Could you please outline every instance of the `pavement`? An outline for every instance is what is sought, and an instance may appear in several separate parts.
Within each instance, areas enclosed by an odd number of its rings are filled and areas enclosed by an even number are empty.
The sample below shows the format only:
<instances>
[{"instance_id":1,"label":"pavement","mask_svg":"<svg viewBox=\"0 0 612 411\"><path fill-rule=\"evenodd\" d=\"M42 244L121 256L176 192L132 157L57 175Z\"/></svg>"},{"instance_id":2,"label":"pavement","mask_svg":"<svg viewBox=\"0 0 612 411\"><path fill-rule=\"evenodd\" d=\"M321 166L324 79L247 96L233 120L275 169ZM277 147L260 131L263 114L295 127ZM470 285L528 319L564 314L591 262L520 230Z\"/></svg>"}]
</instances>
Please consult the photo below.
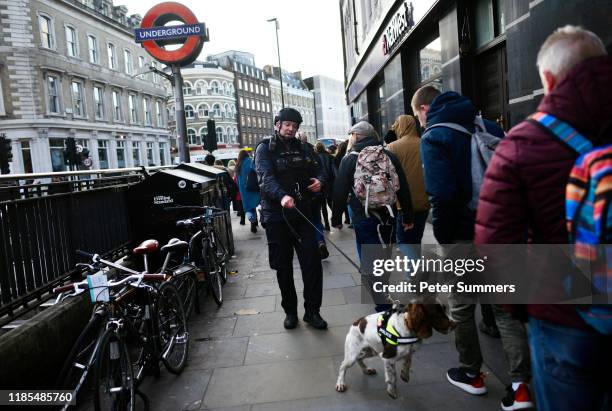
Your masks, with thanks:
<instances>
[{"instance_id":1,"label":"pavement","mask_svg":"<svg viewBox=\"0 0 612 411\"><path fill-rule=\"evenodd\" d=\"M481 334L488 394L480 397L470 395L449 384L445 375L447 369L457 365L457 355L454 345L454 336L437 334L425 341L413 358L410 383L405 383L398 378L398 399L392 399L386 395L382 362L376 357L367 360L368 365L377 369L377 376L364 376L356 365L347 371L347 393L337 393L334 388L338 369L343 357L345 335L355 319L374 312L373 304L361 304L360 276L338 251L328 244L330 257L323 261L324 281L322 316L330 324L327 331L316 330L302 322L303 300L300 295L300 324L295 330L285 330L282 324L284 317L275 272L269 268L265 232L260 228L257 234L250 233L248 225L240 226L237 219L232 220L236 252L230 267L238 273L231 276L224 288L224 305L218 309L210 296L205 296L201 314L192 314L190 322L190 350L188 364L182 375L176 376L163 371L159 379L150 378L143 383L142 390L149 397L152 410L225 410L229 411L316 410L500 410L500 401L505 393L504 384L508 383L500 341ZM327 234L353 260L357 260L353 230L346 228ZM299 266L295 257L295 281L299 296L303 287ZM435 244L431 227L428 223L423 243Z\"/></svg>"}]
</instances>

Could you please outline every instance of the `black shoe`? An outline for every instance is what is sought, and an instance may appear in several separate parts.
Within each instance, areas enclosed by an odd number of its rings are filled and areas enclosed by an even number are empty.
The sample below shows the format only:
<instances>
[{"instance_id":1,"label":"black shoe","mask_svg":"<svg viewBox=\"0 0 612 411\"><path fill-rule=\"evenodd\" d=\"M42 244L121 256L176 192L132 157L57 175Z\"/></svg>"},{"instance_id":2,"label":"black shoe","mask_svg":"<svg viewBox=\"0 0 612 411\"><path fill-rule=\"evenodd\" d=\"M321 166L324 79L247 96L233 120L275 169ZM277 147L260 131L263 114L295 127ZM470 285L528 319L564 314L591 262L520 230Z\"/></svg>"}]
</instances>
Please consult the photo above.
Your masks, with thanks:
<instances>
[{"instance_id":1,"label":"black shoe","mask_svg":"<svg viewBox=\"0 0 612 411\"><path fill-rule=\"evenodd\" d=\"M242 217L241 218L239 224L241 225L245 225L245 220L244 216Z\"/></svg>"},{"instance_id":2,"label":"black shoe","mask_svg":"<svg viewBox=\"0 0 612 411\"><path fill-rule=\"evenodd\" d=\"M486 325L482 320L479 324L479 330L483 333L493 338L500 338L500 333L496 325Z\"/></svg>"},{"instance_id":3,"label":"black shoe","mask_svg":"<svg viewBox=\"0 0 612 411\"><path fill-rule=\"evenodd\" d=\"M447 371L447 380L453 385L473 395L483 395L487 393L487 389L484 383L484 374L480 373L470 377L464 368L452 368Z\"/></svg>"},{"instance_id":4,"label":"black shoe","mask_svg":"<svg viewBox=\"0 0 612 411\"><path fill-rule=\"evenodd\" d=\"M320 257L322 260L327 258L329 257L329 253L326 246L325 242L321 242L323 241L319 242L319 247Z\"/></svg>"},{"instance_id":5,"label":"black shoe","mask_svg":"<svg viewBox=\"0 0 612 411\"><path fill-rule=\"evenodd\" d=\"M295 329L298 323L298 318L296 314L286 314L286 317L283 324L285 329Z\"/></svg>"},{"instance_id":6,"label":"black shoe","mask_svg":"<svg viewBox=\"0 0 612 411\"><path fill-rule=\"evenodd\" d=\"M251 222L251 229L250 229L252 233L256 233L257 231L257 223L255 222Z\"/></svg>"},{"instance_id":7,"label":"black shoe","mask_svg":"<svg viewBox=\"0 0 612 411\"><path fill-rule=\"evenodd\" d=\"M308 323L315 328L318 329L322 330L327 329L327 322L322 318L318 312L314 313L312 312L308 312L304 314L303 320Z\"/></svg>"},{"instance_id":8,"label":"black shoe","mask_svg":"<svg viewBox=\"0 0 612 411\"><path fill-rule=\"evenodd\" d=\"M348 228L351 229L353 229L353 227L354 229L353 224L348 224Z\"/></svg>"}]
</instances>

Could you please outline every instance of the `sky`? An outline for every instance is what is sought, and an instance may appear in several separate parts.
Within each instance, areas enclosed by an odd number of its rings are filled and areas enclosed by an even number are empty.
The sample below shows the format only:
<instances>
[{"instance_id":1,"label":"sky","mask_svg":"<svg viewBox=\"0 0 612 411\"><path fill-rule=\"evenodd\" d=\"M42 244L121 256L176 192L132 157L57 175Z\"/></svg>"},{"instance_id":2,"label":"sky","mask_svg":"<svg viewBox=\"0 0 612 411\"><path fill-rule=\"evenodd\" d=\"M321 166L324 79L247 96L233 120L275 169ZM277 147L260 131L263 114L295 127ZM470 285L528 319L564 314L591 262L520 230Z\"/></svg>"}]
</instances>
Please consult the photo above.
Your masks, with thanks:
<instances>
[{"instance_id":1,"label":"sky","mask_svg":"<svg viewBox=\"0 0 612 411\"><path fill-rule=\"evenodd\" d=\"M192 10L200 22L204 22L209 30L210 41L204 44L200 60L208 55L230 50L246 51L255 54L255 64L262 69L265 64L278 65L274 23L266 21L275 16L279 22L279 36L281 63L283 69L291 72L301 71L304 78L314 75L323 75L343 81L343 63L341 30L339 4L336 0L184 0L180 2ZM153 5L163 2L159 0L115 0L113 4L128 6L128 15L137 13L143 16Z\"/></svg>"}]
</instances>

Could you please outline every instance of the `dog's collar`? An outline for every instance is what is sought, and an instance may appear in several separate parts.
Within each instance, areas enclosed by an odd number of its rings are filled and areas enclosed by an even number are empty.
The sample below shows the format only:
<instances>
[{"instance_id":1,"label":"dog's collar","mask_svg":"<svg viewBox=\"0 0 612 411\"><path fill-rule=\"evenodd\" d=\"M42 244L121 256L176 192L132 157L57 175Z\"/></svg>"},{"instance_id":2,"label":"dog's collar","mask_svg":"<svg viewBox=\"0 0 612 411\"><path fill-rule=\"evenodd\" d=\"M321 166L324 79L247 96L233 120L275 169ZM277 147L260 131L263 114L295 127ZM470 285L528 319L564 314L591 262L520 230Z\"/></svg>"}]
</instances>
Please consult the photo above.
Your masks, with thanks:
<instances>
[{"instance_id":1,"label":"dog's collar","mask_svg":"<svg viewBox=\"0 0 612 411\"><path fill-rule=\"evenodd\" d=\"M389 319L397 310L388 310L383 313L379 315L377 322L377 330L378 334L381 339L383 346L387 344L394 346L408 344L413 344L419 341L420 339L416 337L402 337L392 324L389 323Z\"/></svg>"}]
</instances>

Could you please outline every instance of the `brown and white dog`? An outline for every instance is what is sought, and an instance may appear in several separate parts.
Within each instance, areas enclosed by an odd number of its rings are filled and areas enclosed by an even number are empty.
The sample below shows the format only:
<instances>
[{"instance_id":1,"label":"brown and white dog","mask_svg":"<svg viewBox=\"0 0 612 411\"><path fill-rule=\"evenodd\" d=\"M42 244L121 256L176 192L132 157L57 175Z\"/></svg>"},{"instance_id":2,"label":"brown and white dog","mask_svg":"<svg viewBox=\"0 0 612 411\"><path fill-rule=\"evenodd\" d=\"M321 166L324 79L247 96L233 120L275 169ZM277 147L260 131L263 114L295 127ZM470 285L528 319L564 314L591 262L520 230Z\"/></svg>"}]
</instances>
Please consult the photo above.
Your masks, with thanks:
<instances>
[{"instance_id":1,"label":"brown and white dog","mask_svg":"<svg viewBox=\"0 0 612 411\"><path fill-rule=\"evenodd\" d=\"M397 398L396 379L396 362L404 360L401 376L402 380L408 383L412 355L421 344L421 340L431 337L432 333L432 328L441 333L446 334L455 328L455 323L449 319L449 315L441 304L410 304L402 308L394 306L394 313L389 317L388 324L393 327L402 338L414 337L415 342L393 346L383 343L378 333L378 320L381 313L375 313L359 319L353 323L346 337L344 359L339 369L339 374L336 385L336 391L341 392L346 391L345 376L346 370L357 362L365 375L376 375L376 370L365 365L364 359L378 355L383 361L388 395L392 398Z\"/></svg>"}]
</instances>

